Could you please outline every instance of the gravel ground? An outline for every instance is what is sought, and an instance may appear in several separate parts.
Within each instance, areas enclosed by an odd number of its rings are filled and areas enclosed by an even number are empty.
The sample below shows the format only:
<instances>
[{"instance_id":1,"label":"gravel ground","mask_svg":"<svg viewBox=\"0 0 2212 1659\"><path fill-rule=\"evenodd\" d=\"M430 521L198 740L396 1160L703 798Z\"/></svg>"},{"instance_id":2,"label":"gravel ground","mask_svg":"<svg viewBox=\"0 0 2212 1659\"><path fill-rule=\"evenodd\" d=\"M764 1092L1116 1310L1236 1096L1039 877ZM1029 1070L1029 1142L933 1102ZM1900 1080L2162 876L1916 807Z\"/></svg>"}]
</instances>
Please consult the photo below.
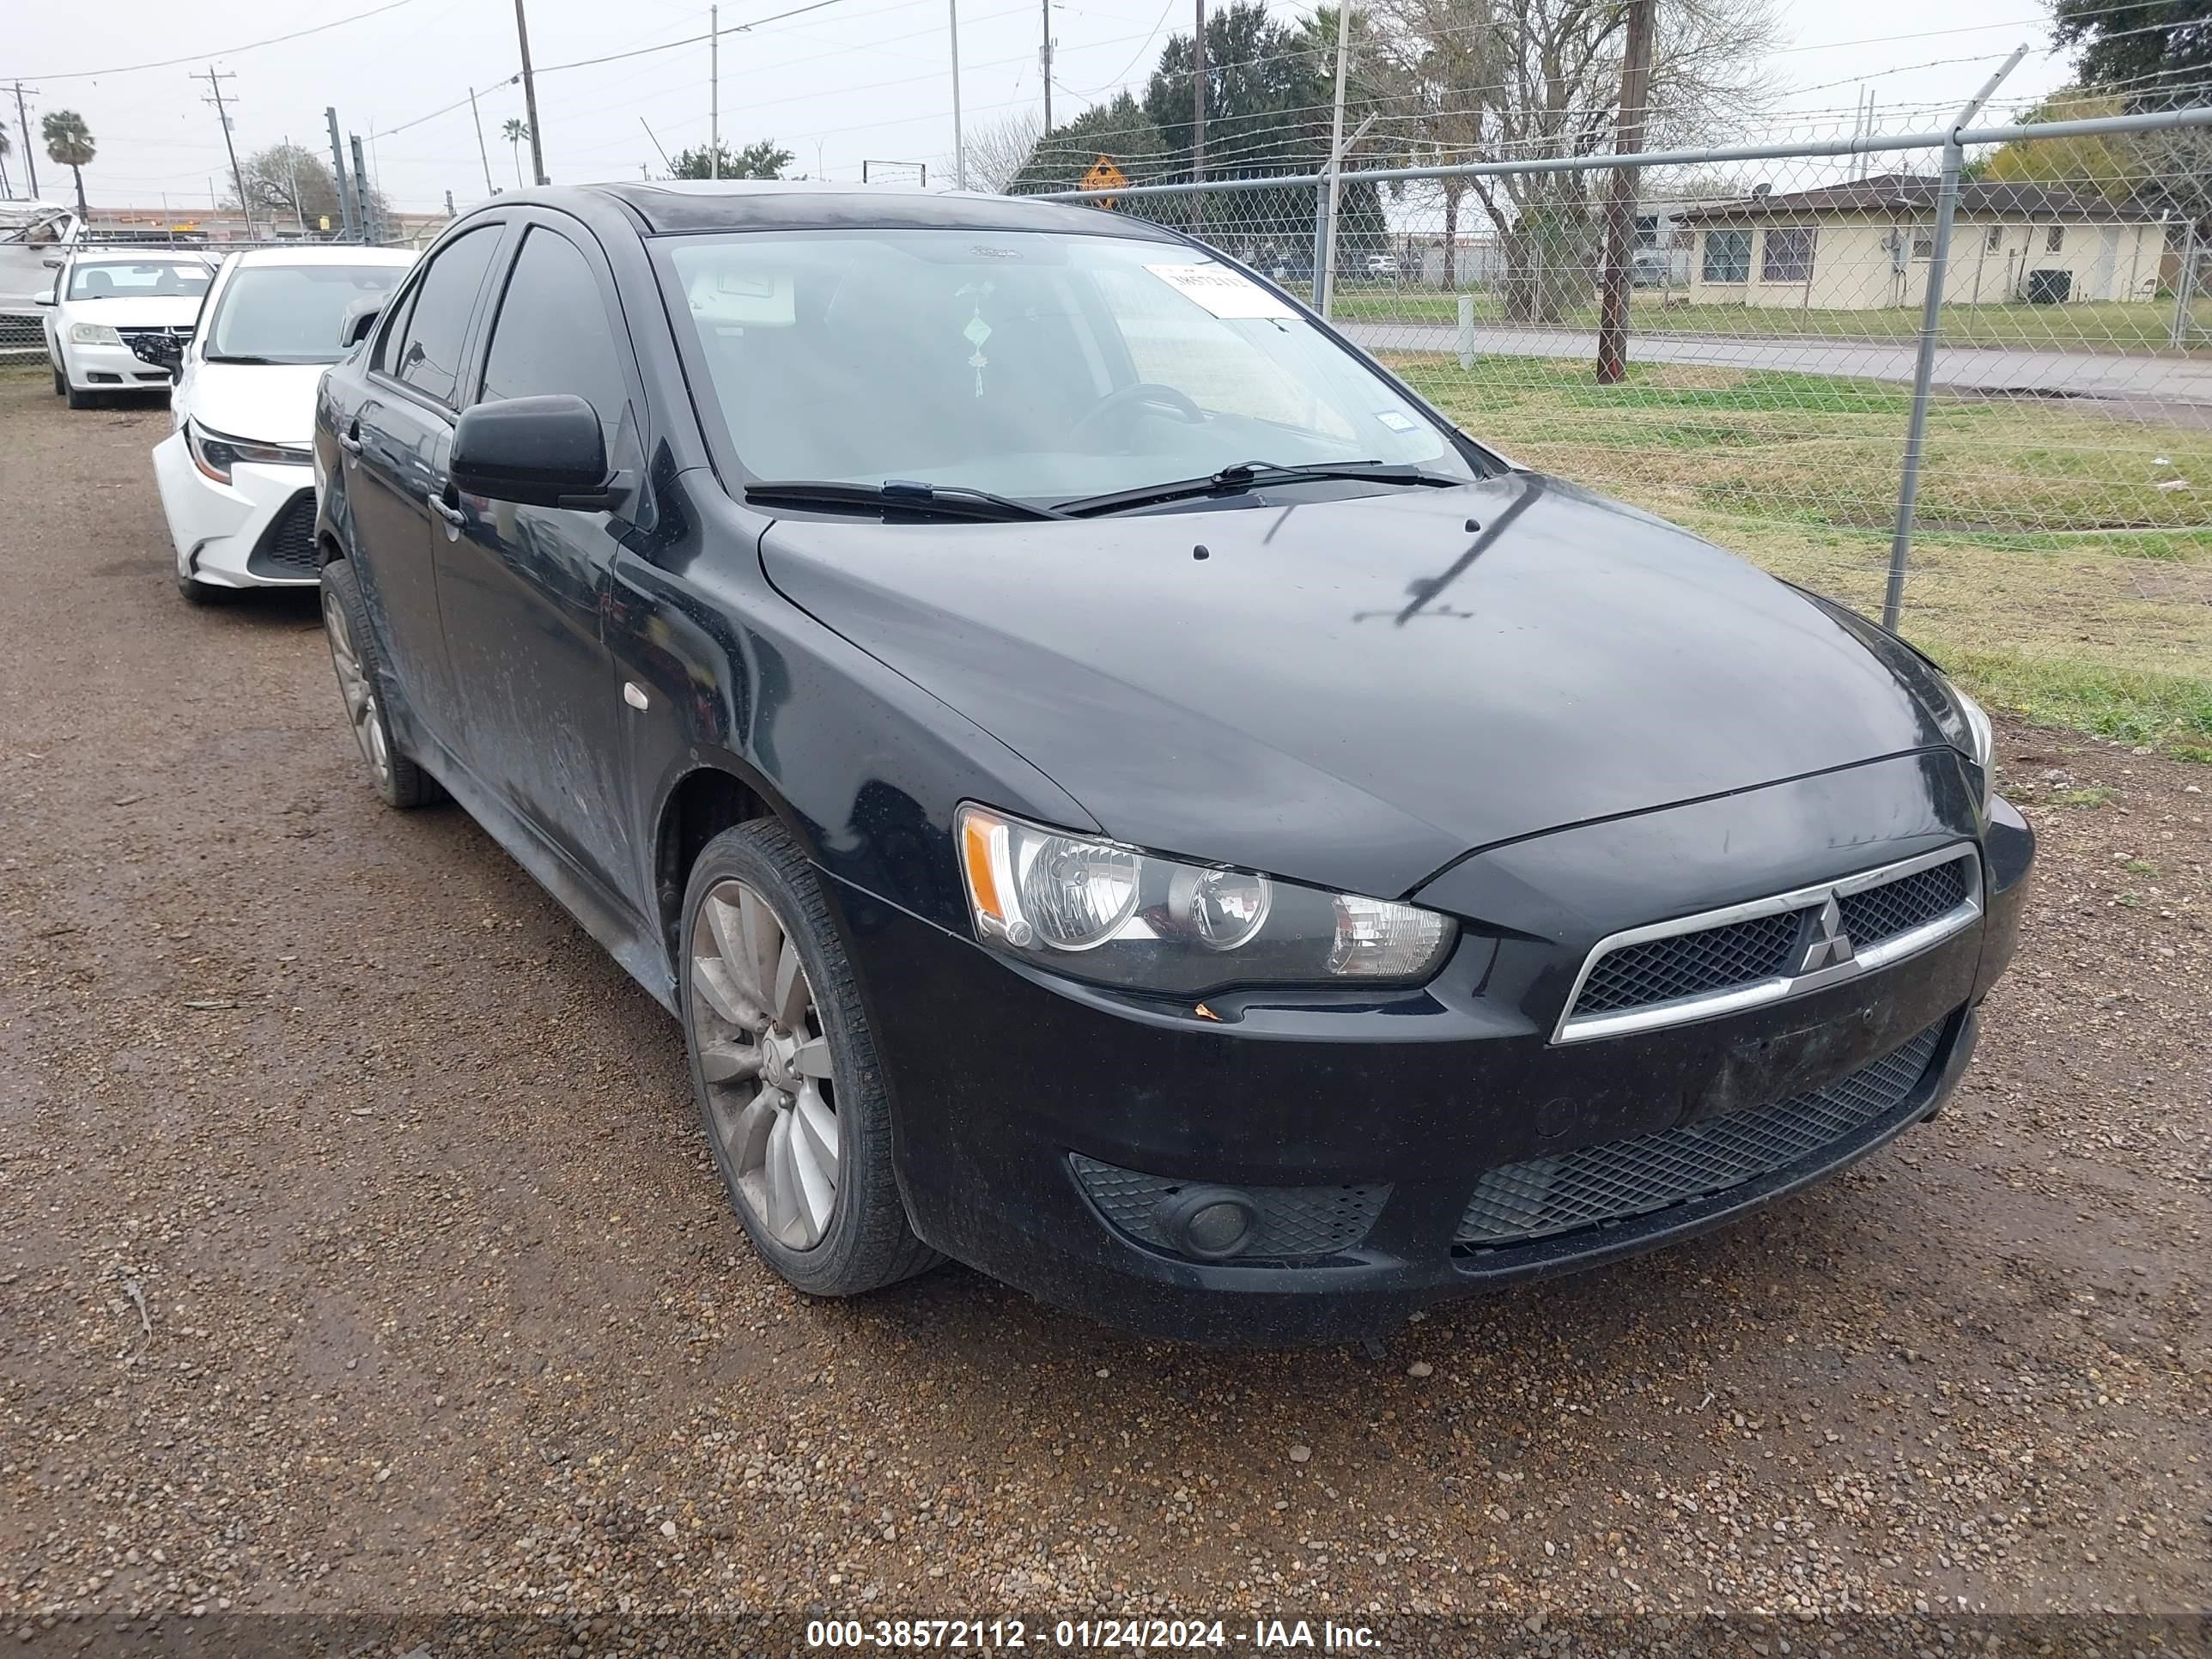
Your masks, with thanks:
<instances>
[{"instance_id":1,"label":"gravel ground","mask_svg":"<svg viewBox=\"0 0 2212 1659\"><path fill-rule=\"evenodd\" d=\"M1729 1231L1621 1266L1437 1310L1376 1349L1229 1355L1137 1340L1050 1310L956 1267L855 1304L808 1304L751 1257L698 1138L676 1028L464 815L388 813L373 799L342 722L313 605L293 597L200 611L179 602L146 452L166 428L158 408L67 414L39 381L0 381L0 1628L42 1650L250 1614L553 1615L583 1654L653 1613L1279 1616L1376 1624L1411 1648L1430 1614L1487 1614L1537 1641L1587 1615L1729 1614L1747 1653L1835 1640L1864 1614L2096 1614L2048 1631L2149 1630L2167 1652L2201 1642L2212 1566L2210 1251L2207 769L2021 727L2001 732L2008 784L2044 837L2039 883L2017 969L1990 1000L1980 1058L1949 1110L1836 1182Z\"/></svg>"}]
</instances>

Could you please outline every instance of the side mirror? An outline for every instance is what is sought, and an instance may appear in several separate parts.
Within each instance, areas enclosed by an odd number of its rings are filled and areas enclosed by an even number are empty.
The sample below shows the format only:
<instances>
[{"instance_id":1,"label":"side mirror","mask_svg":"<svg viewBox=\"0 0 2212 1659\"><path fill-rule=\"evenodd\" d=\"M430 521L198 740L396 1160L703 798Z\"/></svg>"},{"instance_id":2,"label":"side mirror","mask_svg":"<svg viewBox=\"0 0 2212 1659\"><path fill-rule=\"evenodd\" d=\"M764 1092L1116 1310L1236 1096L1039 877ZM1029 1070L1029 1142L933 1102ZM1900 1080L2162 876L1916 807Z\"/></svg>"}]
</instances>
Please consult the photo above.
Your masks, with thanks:
<instances>
[{"instance_id":1,"label":"side mirror","mask_svg":"<svg viewBox=\"0 0 2212 1659\"><path fill-rule=\"evenodd\" d=\"M55 307L58 302L56 295L50 289L33 295L36 305L46 307Z\"/></svg>"},{"instance_id":2,"label":"side mirror","mask_svg":"<svg viewBox=\"0 0 2212 1659\"><path fill-rule=\"evenodd\" d=\"M349 302L342 316L339 335L342 346L349 349L365 338L383 309L386 295L379 295L358 298Z\"/></svg>"},{"instance_id":3,"label":"side mirror","mask_svg":"<svg viewBox=\"0 0 2212 1659\"><path fill-rule=\"evenodd\" d=\"M535 506L604 511L616 504L620 493L609 486L604 435L598 415L587 401L574 394L550 394L480 404L462 414L453 431L449 465L452 483L461 493Z\"/></svg>"},{"instance_id":4,"label":"side mirror","mask_svg":"<svg viewBox=\"0 0 2212 1659\"><path fill-rule=\"evenodd\" d=\"M59 269L63 263L62 257L56 255L51 255L42 258L41 265L46 269Z\"/></svg>"}]
</instances>

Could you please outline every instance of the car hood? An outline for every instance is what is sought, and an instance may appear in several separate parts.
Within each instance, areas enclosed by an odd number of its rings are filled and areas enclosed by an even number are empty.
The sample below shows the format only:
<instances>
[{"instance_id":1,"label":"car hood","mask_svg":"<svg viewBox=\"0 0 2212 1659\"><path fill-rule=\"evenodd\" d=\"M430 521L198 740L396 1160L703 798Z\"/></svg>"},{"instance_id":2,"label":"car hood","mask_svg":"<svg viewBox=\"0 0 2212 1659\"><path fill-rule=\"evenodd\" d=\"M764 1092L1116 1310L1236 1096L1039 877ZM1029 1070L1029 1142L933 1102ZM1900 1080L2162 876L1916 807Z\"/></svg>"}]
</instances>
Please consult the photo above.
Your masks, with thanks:
<instances>
[{"instance_id":1,"label":"car hood","mask_svg":"<svg viewBox=\"0 0 2212 1659\"><path fill-rule=\"evenodd\" d=\"M190 328L197 320L203 302L198 296L151 296L69 301L64 306L66 324L84 323L118 327Z\"/></svg>"},{"instance_id":2,"label":"car hood","mask_svg":"<svg viewBox=\"0 0 2212 1659\"><path fill-rule=\"evenodd\" d=\"M1956 716L1934 668L1879 630L1651 516L1536 474L1516 473L1459 488L1090 520L972 526L778 521L761 544L769 578L796 603L1013 747L1085 805L1109 836L1147 847L1381 896L1397 896L1465 851L1548 830L1736 791L1948 741Z\"/></svg>"},{"instance_id":3,"label":"car hood","mask_svg":"<svg viewBox=\"0 0 2212 1659\"><path fill-rule=\"evenodd\" d=\"M185 413L202 426L227 435L264 442L305 447L312 441L314 398L325 365L258 365L213 362L203 360L193 365L185 396Z\"/></svg>"}]
</instances>

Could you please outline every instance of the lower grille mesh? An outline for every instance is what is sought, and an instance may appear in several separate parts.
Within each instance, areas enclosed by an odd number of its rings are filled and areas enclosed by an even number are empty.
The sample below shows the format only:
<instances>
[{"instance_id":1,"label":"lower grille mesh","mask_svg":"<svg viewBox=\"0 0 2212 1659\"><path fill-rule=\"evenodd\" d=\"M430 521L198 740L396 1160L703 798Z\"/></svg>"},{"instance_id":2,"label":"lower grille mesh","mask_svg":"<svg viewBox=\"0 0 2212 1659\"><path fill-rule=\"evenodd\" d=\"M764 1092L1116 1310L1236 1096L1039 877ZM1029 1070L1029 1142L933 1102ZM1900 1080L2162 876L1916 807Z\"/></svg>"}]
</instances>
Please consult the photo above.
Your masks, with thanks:
<instances>
[{"instance_id":1,"label":"lower grille mesh","mask_svg":"<svg viewBox=\"0 0 2212 1659\"><path fill-rule=\"evenodd\" d=\"M1358 1245L1370 1230L1391 1190L1388 1184L1366 1183L1309 1187L1236 1187L1252 1201L1257 1216L1256 1237L1236 1258L1240 1262L1259 1260L1311 1259L1335 1255ZM1071 1153L1070 1163L1085 1192L1114 1226L1155 1249L1172 1249L1154 1222L1161 1201L1198 1182L1159 1177Z\"/></svg>"},{"instance_id":2,"label":"lower grille mesh","mask_svg":"<svg viewBox=\"0 0 2212 1659\"><path fill-rule=\"evenodd\" d=\"M1882 1059L1823 1088L1782 1102L1629 1139L1585 1147L1562 1155L1530 1159L1485 1172L1454 1237L1456 1250L1492 1249L1627 1218L1717 1193L1783 1170L1815 1152L1838 1149L1872 1133L1909 1097L1927 1073L1943 1030L1940 1022Z\"/></svg>"},{"instance_id":3,"label":"lower grille mesh","mask_svg":"<svg viewBox=\"0 0 2212 1659\"><path fill-rule=\"evenodd\" d=\"M312 579L319 574L319 562L313 538L315 509L313 491L304 489L295 494L273 519L249 556L246 568L252 574L277 579Z\"/></svg>"}]
</instances>

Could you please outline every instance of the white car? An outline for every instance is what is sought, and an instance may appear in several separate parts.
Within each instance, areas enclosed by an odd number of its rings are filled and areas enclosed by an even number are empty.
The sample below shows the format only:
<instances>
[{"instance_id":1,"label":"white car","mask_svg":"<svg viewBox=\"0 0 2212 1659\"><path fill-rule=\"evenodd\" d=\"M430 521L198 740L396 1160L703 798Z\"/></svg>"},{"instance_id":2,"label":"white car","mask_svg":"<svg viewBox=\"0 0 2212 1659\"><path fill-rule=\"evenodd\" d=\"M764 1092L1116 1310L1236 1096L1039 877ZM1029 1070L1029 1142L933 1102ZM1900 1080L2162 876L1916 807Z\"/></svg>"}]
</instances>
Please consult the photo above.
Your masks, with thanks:
<instances>
[{"instance_id":1,"label":"white car","mask_svg":"<svg viewBox=\"0 0 2212 1659\"><path fill-rule=\"evenodd\" d=\"M411 252L344 245L249 250L227 258L210 289L197 331L185 347L171 407L176 430L153 450L158 487L174 547L179 592L202 604L244 587L314 584L319 578L313 540L314 508L311 441L316 390L325 368L343 356L342 325L351 310L377 307L413 262Z\"/></svg>"},{"instance_id":2,"label":"white car","mask_svg":"<svg viewBox=\"0 0 2212 1659\"><path fill-rule=\"evenodd\" d=\"M56 395L65 395L72 409L88 407L105 392L167 389L175 351L191 332L214 273L211 262L193 252L84 247L67 254L55 273L52 287L38 301L46 309L46 339Z\"/></svg>"}]
</instances>

